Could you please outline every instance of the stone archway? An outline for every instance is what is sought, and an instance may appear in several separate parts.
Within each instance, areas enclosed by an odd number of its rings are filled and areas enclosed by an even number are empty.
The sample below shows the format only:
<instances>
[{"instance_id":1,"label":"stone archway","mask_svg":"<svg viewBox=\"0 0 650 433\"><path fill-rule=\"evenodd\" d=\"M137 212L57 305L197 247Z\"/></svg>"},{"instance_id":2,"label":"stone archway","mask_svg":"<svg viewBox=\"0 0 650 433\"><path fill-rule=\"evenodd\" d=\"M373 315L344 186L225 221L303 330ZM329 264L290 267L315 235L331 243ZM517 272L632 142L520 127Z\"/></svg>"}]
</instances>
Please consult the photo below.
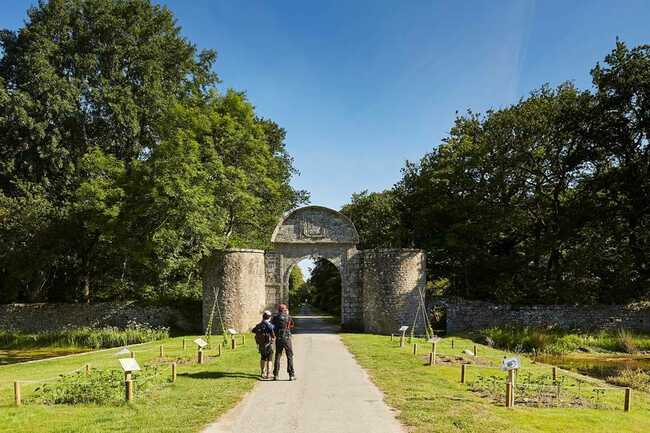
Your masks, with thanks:
<instances>
[{"instance_id":1,"label":"stone archway","mask_svg":"<svg viewBox=\"0 0 650 433\"><path fill-rule=\"evenodd\" d=\"M309 257L321 257L330 261L338 268L341 278L341 324L346 327L360 327L362 321L361 300L361 285L358 244L359 236L353 223L344 215L334 210L319 206L307 206L287 213L276 227L271 238L272 250L266 253L267 284L267 303L274 304L288 301L288 290L289 274L292 267L302 260Z\"/></svg>"},{"instance_id":2,"label":"stone archway","mask_svg":"<svg viewBox=\"0 0 650 433\"><path fill-rule=\"evenodd\" d=\"M272 309L279 303L288 303L289 270L302 259L310 257L322 257L333 263L339 270L341 278L341 324L345 327L380 333L394 332L401 324L411 324L421 306L420 298L426 283L425 253L421 250L401 249L358 250L359 235L353 223L344 215L334 210L319 206L306 206L285 214L276 227L271 238L271 250L232 249L218 252L203 262L203 322L205 330L215 308L225 326L246 331L259 321L260 314L265 308ZM219 326L213 326L214 332L220 332Z\"/></svg>"}]
</instances>

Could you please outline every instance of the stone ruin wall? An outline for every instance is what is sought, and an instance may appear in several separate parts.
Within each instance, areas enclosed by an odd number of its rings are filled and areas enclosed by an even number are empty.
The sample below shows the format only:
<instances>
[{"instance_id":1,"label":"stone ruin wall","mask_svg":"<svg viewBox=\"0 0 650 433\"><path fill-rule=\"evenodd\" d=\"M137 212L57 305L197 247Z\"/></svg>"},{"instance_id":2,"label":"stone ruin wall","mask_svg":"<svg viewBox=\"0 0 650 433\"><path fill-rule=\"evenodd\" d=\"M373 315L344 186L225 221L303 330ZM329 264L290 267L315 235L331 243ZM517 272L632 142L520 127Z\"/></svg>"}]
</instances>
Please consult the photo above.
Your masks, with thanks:
<instances>
[{"instance_id":1,"label":"stone ruin wall","mask_svg":"<svg viewBox=\"0 0 650 433\"><path fill-rule=\"evenodd\" d=\"M254 325L260 321L261 313L266 306L265 261L264 251L248 249L232 249L216 253L204 265L203 285L203 330L207 329L209 319L212 311L215 289L218 293L217 302L226 328L233 328L240 332L249 331ZM217 310L215 308L212 327L212 334L218 334L222 332Z\"/></svg>"},{"instance_id":2,"label":"stone ruin wall","mask_svg":"<svg viewBox=\"0 0 650 433\"><path fill-rule=\"evenodd\" d=\"M364 330L368 332L386 334L396 332L401 325L411 326L418 310L419 300L418 288L423 291L426 285L426 256L422 250L408 249L378 249L363 251L363 314ZM416 332L422 333L424 329L424 320L421 313L416 328Z\"/></svg>"},{"instance_id":3,"label":"stone ruin wall","mask_svg":"<svg viewBox=\"0 0 650 433\"><path fill-rule=\"evenodd\" d=\"M580 329L584 330L605 329L626 329L650 332L650 305L645 304L577 306L571 305L547 305L517 306L496 304L485 302L458 299L446 303L447 317L447 333L457 333L478 330L498 326L508 326L551 327L570 330Z\"/></svg>"}]
</instances>

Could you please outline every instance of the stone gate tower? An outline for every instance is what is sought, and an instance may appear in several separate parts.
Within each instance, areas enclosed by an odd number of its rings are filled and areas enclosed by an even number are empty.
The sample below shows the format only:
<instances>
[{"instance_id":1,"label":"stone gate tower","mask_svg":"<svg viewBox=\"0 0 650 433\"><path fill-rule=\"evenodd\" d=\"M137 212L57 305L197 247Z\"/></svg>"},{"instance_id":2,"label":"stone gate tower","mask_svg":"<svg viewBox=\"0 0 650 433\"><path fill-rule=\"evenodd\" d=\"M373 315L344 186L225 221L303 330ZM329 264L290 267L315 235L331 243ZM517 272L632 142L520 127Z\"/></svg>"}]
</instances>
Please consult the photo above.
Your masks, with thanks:
<instances>
[{"instance_id":1,"label":"stone gate tower","mask_svg":"<svg viewBox=\"0 0 650 433\"><path fill-rule=\"evenodd\" d=\"M307 206L287 213L275 228L271 239L272 249L268 251L244 249L235 249L219 252L204 262L203 273L204 292L203 297L203 321L205 329L213 309L215 295L217 296L216 311L220 313L226 326L241 330L248 330L259 321L260 313L266 308L273 309L279 303L288 301L289 272L299 261L310 257L327 259L338 268L341 278L341 325L345 328L361 329L372 332L387 333L393 332L402 324L412 325L426 282L426 269L424 252L420 250L404 249L358 250L359 236L352 222L344 215L334 210L319 206Z\"/></svg>"}]
</instances>

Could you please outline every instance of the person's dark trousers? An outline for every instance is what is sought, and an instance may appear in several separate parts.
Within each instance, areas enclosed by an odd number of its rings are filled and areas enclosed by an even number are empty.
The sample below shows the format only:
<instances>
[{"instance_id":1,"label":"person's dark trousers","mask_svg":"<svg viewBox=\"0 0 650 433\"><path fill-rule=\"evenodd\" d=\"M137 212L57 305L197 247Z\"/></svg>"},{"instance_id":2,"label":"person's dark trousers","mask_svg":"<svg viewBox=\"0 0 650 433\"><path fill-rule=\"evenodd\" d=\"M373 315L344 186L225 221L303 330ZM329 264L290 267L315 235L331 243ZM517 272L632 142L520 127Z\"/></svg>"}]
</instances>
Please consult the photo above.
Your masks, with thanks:
<instances>
[{"instance_id":1,"label":"person's dark trousers","mask_svg":"<svg viewBox=\"0 0 650 433\"><path fill-rule=\"evenodd\" d=\"M290 376L294 377L293 357L292 342L290 338L286 339L282 339L278 338L276 341L276 349L274 365L274 370L273 374L275 378L278 376L280 368L280 363L283 351L286 351L287 363L287 371Z\"/></svg>"}]
</instances>

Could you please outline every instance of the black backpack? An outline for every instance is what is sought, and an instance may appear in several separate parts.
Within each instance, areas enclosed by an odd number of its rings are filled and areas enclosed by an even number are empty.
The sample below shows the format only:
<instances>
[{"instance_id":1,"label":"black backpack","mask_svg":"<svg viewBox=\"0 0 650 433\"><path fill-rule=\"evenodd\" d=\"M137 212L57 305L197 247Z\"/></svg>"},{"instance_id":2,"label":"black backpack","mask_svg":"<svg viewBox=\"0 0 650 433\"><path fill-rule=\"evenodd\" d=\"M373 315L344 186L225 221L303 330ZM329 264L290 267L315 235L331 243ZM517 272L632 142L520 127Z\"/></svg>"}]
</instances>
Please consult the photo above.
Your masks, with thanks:
<instances>
[{"instance_id":1,"label":"black backpack","mask_svg":"<svg viewBox=\"0 0 650 433\"><path fill-rule=\"evenodd\" d=\"M271 342L272 337L270 333L269 334L268 329L262 321L256 325L253 330L255 336L255 340L257 345L263 347L267 345Z\"/></svg>"}]
</instances>

